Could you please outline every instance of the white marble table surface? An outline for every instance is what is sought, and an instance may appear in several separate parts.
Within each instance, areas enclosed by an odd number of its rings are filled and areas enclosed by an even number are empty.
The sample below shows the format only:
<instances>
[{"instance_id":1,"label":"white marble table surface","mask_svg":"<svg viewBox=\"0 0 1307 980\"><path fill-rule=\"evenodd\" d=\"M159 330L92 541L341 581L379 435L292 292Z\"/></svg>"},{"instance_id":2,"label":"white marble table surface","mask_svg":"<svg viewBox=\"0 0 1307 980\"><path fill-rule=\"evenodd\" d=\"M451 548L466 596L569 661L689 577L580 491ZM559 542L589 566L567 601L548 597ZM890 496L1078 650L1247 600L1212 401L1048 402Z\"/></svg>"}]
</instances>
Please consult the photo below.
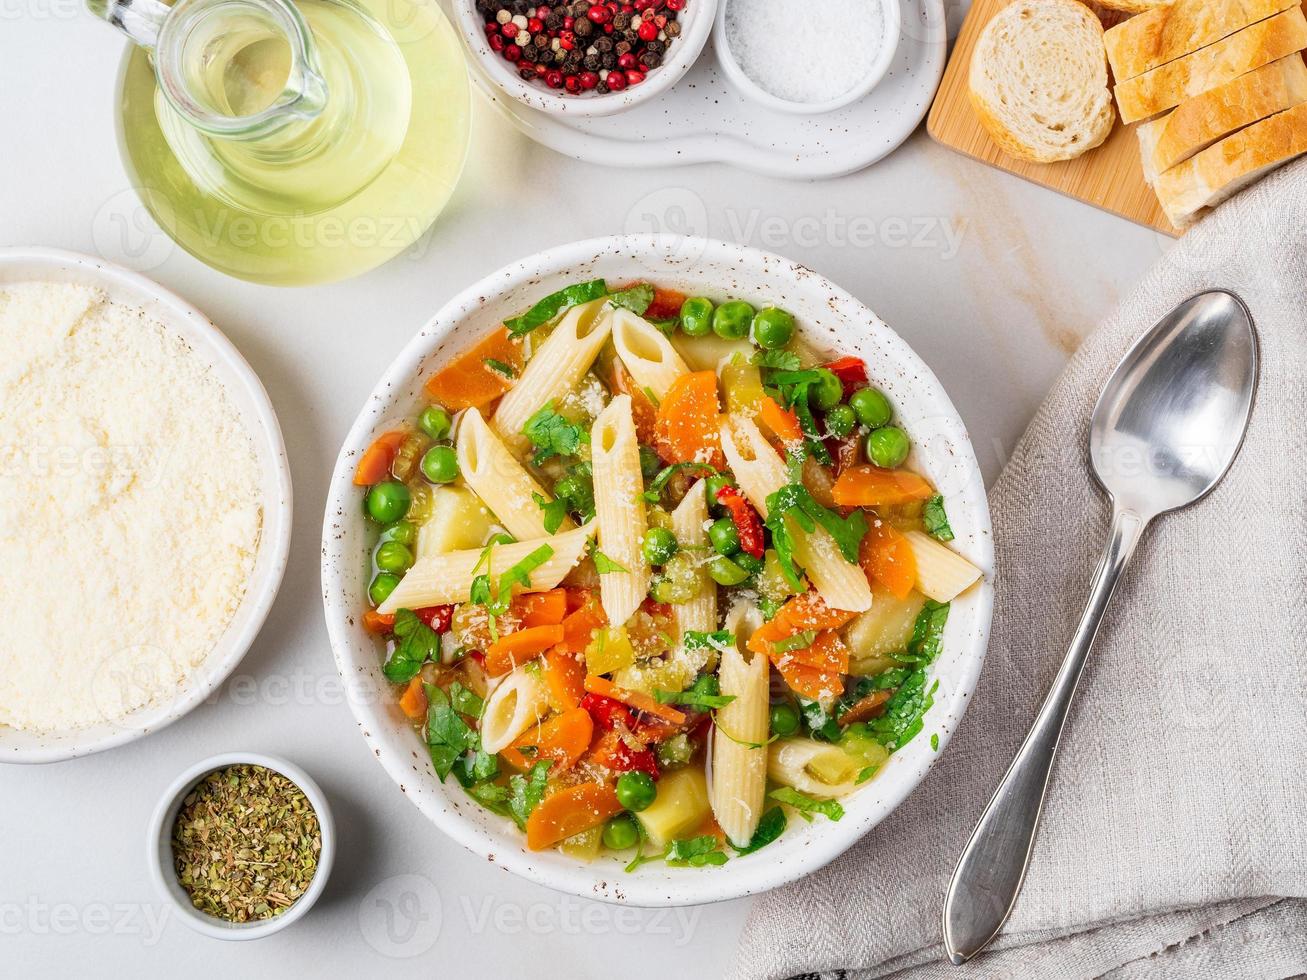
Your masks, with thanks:
<instances>
[{"instance_id":1,"label":"white marble table surface","mask_svg":"<svg viewBox=\"0 0 1307 980\"><path fill-rule=\"evenodd\" d=\"M611 977L621 967L634 976L719 977L731 958L748 902L657 913L586 903L516 879L446 840L403 796L371 757L340 694L321 614L317 557L325 488L337 449L361 402L397 350L443 301L465 285L517 257L566 240L638 230L687 212L695 230L780 252L829 276L873 307L932 364L967 422L989 480L1072 349L1171 243L1162 237L944 151L919 131L900 151L863 173L823 183L792 183L713 166L653 171L606 171L534 146L478 100L472 157L452 205L423 245L367 276L337 285L286 291L236 282L162 243L134 204L114 143L113 86L122 45L73 0L0 0L0 245L46 245L94 253L144 272L204 309L245 353L269 389L288 443L297 498L290 566L270 620L238 671L243 680L165 731L107 754L46 767L0 767L0 973L11 976L439 975ZM335 871L322 903L289 931L254 944L226 944L201 937L167 915L146 874L144 827L159 794L181 769L208 754L242 748L286 755L313 772L334 803L341 843Z\"/></svg>"}]
</instances>

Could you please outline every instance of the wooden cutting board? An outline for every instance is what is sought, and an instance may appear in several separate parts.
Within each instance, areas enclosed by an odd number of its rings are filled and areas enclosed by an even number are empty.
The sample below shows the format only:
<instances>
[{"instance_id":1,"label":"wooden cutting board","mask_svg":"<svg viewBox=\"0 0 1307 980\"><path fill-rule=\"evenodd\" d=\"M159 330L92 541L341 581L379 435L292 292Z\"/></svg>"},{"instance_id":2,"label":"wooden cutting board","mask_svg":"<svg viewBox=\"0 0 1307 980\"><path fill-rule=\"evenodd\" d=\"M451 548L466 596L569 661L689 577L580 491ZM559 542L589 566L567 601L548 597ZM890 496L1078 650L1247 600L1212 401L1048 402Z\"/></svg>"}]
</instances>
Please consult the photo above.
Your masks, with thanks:
<instances>
[{"instance_id":1,"label":"wooden cutting board","mask_svg":"<svg viewBox=\"0 0 1307 980\"><path fill-rule=\"evenodd\" d=\"M928 118L928 131L936 141L961 153L1174 237L1180 233L1171 225L1144 179L1135 129L1119 122L1105 143L1075 160L1048 164L1031 164L1009 156L997 147L980 124L967 95L967 77L973 49L982 27L1011 0L975 0L960 32Z\"/></svg>"}]
</instances>

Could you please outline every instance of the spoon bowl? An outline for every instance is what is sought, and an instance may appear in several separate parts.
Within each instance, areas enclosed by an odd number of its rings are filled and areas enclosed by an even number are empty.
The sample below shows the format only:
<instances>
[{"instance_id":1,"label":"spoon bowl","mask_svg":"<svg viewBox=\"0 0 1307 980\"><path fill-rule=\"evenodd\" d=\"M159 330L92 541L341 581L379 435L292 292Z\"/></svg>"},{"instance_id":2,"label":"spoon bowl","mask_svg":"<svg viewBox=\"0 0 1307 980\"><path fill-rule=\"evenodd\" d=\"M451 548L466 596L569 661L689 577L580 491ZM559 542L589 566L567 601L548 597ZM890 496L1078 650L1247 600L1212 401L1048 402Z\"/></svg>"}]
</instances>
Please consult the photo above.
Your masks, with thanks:
<instances>
[{"instance_id":1,"label":"spoon bowl","mask_svg":"<svg viewBox=\"0 0 1307 980\"><path fill-rule=\"evenodd\" d=\"M1112 499L1113 511L1107 545L1092 582L1086 608L1050 690L1028 734L964 848L946 893L943 912L943 941L950 960L957 965L973 957L999 933L1018 896L1030 858L1060 736L1100 624L1121 574L1153 518L1196 502L1219 484L1240 450L1251 414L1258 373L1258 347L1251 317L1244 303L1228 291L1212 290L1189 298L1161 319L1126 354L1106 384L1091 417L1089 456L1093 476Z\"/></svg>"},{"instance_id":2,"label":"spoon bowl","mask_svg":"<svg viewBox=\"0 0 1307 980\"><path fill-rule=\"evenodd\" d=\"M1165 316L1130 349L1107 383L1093 413L1090 434L1090 454L1093 476L1118 506L1148 518L1189 505L1209 493L1224 476L1242 444L1257 382L1257 342L1250 313L1238 297L1220 289L1192 296Z\"/></svg>"}]
</instances>

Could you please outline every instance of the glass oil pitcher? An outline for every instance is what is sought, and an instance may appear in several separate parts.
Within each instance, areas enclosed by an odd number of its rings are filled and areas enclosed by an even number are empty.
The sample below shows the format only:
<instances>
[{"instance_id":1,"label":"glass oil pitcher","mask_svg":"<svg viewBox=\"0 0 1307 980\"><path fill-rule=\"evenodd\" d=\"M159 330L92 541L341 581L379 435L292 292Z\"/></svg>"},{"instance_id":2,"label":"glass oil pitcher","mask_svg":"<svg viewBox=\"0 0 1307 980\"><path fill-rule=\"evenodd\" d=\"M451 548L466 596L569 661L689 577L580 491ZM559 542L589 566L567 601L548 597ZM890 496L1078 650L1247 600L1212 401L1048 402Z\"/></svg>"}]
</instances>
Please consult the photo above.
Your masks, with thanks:
<instances>
[{"instance_id":1,"label":"glass oil pitcher","mask_svg":"<svg viewBox=\"0 0 1307 980\"><path fill-rule=\"evenodd\" d=\"M120 80L120 140L128 173L155 220L186 250L222 272L261 283L289 285L336 280L369 270L404 250L425 232L448 201L462 169L469 137L470 95L464 56L454 30L432 0L207 0L87 0L90 9L124 31L137 45L129 51Z\"/></svg>"}]
</instances>

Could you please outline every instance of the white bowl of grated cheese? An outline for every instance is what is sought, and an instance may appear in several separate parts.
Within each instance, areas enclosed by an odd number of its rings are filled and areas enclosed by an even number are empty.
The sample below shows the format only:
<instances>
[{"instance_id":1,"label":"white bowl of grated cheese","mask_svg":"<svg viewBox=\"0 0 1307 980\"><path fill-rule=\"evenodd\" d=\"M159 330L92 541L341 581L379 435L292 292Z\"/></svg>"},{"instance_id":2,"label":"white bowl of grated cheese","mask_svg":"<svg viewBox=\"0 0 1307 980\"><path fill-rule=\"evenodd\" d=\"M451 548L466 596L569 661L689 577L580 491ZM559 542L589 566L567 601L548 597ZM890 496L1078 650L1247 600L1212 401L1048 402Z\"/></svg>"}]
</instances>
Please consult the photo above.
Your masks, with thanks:
<instances>
[{"instance_id":1,"label":"white bowl of grated cheese","mask_svg":"<svg viewBox=\"0 0 1307 980\"><path fill-rule=\"evenodd\" d=\"M145 278L92 257L51 248L0 249L0 324L6 335L6 362L0 366L0 465L0 576L8 592L24 574L27 582L0 625L0 762L43 764L123 745L176 721L208 697L243 658L270 610L286 566L291 522L291 484L280 428L264 387L235 347L195 308Z\"/></svg>"},{"instance_id":2,"label":"white bowl of grated cheese","mask_svg":"<svg viewBox=\"0 0 1307 980\"><path fill-rule=\"evenodd\" d=\"M883 79L896 55L902 24L899 0L806 0L802 5L780 0L720 0L714 31L714 44L723 72L741 93L761 106L791 114L815 115L841 109L866 96Z\"/></svg>"}]
</instances>

